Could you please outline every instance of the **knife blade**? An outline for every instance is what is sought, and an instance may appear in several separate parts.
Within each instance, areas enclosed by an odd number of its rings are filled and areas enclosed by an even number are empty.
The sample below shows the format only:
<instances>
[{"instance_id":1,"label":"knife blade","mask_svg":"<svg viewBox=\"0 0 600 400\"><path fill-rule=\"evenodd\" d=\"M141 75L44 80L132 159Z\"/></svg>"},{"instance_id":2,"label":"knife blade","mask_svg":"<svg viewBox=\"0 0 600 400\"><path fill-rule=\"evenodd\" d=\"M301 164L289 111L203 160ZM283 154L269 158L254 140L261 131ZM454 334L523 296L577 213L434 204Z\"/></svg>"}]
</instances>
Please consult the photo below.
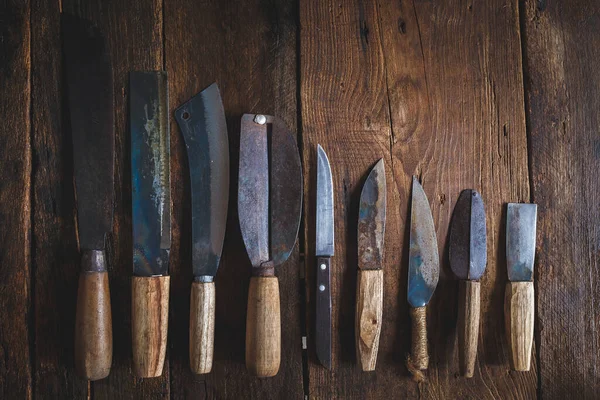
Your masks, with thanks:
<instances>
[{"instance_id":1,"label":"knife blade","mask_svg":"<svg viewBox=\"0 0 600 400\"><path fill-rule=\"evenodd\" d=\"M363 371L374 371L376 365L382 322L383 300L383 256L386 214L386 184L384 160L380 159L372 169L363 186L360 199L358 223L358 258L357 301L355 323L357 357L360 362Z\"/></svg>"},{"instance_id":2,"label":"knife blade","mask_svg":"<svg viewBox=\"0 0 600 400\"><path fill-rule=\"evenodd\" d=\"M138 377L156 377L162 374L165 355L168 324L169 282L168 270L171 237L170 226L170 147L168 117L168 88L166 72L158 71L130 72L130 122L131 144L132 212L133 240L132 321L133 366L134 372Z\"/></svg>"},{"instance_id":3,"label":"knife blade","mask_svg":"<svg viewBox=\"0 0 600 400\"><path fill-rule=\"evenodd\" d=\"M190 169L192 208L192 260L194 280L192 287L190 311L190 365L193 372L199 374L209 373L212 369L214 341L215 301L215 285L213 281L219 266L225 234L229 196L229 146L225 114L218 86L214 83L187 102L181 105L174 113L185 142Z\"/></svg>"},{"instance_id":4,"label":"knife blade","mask_svg":"<svg viewBox=\"0 0 600 400\"><path fill-rule=\"evenodd\" d=\"M422 370L427 370L429 359L427 345L426 316L426 306L434 293L439 277L439 258L436 234L433 220L427 196L417 178L413 176L412 188L409 262L408 285L408 302L411 307L410 312L412 320L412 339L411 354L407 361L408 369L418 381L423 379Z\"/></svg>"},{"instance_id":5,"label":"knife blade","mask_svg":"<svg viewBox=\"0 0 600 400\"><path fill-rule=\"evenodd\" d=\"M505 322L507 339L510 347L510 361L512 369L516 371L529 371L530 368L534 326L534 293L533 274L535 251L536 236L537 204L526 204L508 203L507 208L507 225L506 234L507 266L509 281L506 286L504 307L505 311Z\"/></svg>"},{"instance_id":6,"label":"knife blade","mask_svg":"<svg viewBox=\"0 0 600 400\"><path fill-rule=\"evenodd\" d=\"M270 377L277 374L280 362L280 346L281 336L278 281L274 274L275 267L282 264L289 256L295 244L299 228L302 199L302 175L299 153L296 141L282 121L276 117L264 115L244 114L241 122L238 198L238 211L242 235L246 249L253 268L249 291L246 336L246 366L249 371L259 377Z\"/></svg>"},{"instance_id":7,"label":"knife blade","mask_svg":"<svg viewBox=\"0 0 600 400\"><path fill-rule=\"evenodd\" d=\"M317 184L316 207L316 250L317 264L316 281L317 285L316 298L316 350L318 358L324 367L331 369L331 311L330 264L331 258L334 254L334 217L333 186L331 168L328 158L322 147L317 145Z\"/></svg>"},{"instance_id":8,"label":"knife blade","mask_svg":"<svg viewBox=\"0 0 600 400\"><path fill-rule=\"evenodd\" d=\"M106 235L112 232L113 204L114 140L113 85L112 66L103 34L89 21L69 14L62 14L63 47L65 54L66 78L73 147L74 174L77 208L79 244L82 256L77 302L75 340L75 364L77 373L92 381L104 378L109 374L112 361L112 325L108 276L105 251Z\"/></svg>"},{"instance_id":9,"label":"knife blade","mask_svg":"<svg viewBox=\"0 0 600 400\"><path fill-rule=\"evenodd\" d=\"M460 279L459 288L459 320L458 325L459 347L459 361L461 372L465 377L472 377L474 373L474 368L477 351L477 345L479 326L480 304L480 285L479 280L485 271L487 260L487 245L485 209L481 195L475 190L468 189L462 191L455 206L450 228L449 260L452 271Z\"/></svg>"}]
</instances>

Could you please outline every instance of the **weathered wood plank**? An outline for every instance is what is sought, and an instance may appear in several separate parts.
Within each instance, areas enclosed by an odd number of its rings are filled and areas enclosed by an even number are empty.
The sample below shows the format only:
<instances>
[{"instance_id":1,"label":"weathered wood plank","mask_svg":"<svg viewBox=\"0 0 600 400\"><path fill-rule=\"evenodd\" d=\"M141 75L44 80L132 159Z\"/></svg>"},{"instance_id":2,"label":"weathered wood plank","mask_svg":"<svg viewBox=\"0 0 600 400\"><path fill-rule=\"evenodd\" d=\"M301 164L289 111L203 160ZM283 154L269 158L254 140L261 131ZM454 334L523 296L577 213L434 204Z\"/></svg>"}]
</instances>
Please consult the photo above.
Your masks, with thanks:
<instances>
[{"instance_id":1,"label":"weathered wood plank","mask_svg":"<svg viewBox=\"0 0 600 400\"><path fill-rule=\"evenodd\" d=\"M32 398L31 347L31 270L31 201L30 188L32 165L31 159L30 86L30 5L28 1L15 2L3 2L0 6L0 79L2 91L0 98L0 114L3 120L0 129L0 202L0 244L0 346L2 353L0 360L0 398Z\"/></svg>"},{"instance_id":2,"label":"weathered wood plank","mask_svg":"<svg viewBox=\"0 0 600 400\"><path fill-rule=\"evenodd\" d=\"M192 284L190 194L187 159L183 141L175 123L171 133L173 220L174 237L172 251L180 257L172 272L172 292L180 294L171 300L171 323L170 340L172 382L171 391L174 398L202 397L213 398L302 398L302 383L300 294L298 288L298 256L296 250L287 262L277 270L281 295L282 347L281 367L276 378L256 379L246 372L244 356L246 309L251 268L241 238L237 213L237 188L240 117L246 111L280 116L292 130L296 132L296 36L297 4L293 1L277 1L267 2L255 0L246 2L177 0L165 2L166 63L170 78L171 111L213 82L218 82L225 108L230 143L231 183L227 230L220 268L215 279L216 308L214 362L212 372L207 375L192 375L189 364L189 298Z\"/></svg>"},{"instance_id":3,"label":"weathered wood plank","mask_svg":"<svg viewBox=\"0 0 600 400\"><path fill-rule=\"evenodd\" d=\"M597 61L600 57L600 3L582 0L568 3L541 1L524 1L523 6L523 20L527 111L531 150L531 171L533 190L533 199L538 205L537 261L536 270L537 328L540 366L541 396L546 399L576 398L581 399L597 398L600 387L600 310L600 279L598 273L600 262L600 231L598 223L600 219L598 171L600 167L600 137L598 133L600 101L600 77L597 72Z\"/></svg>"}]
</instances>

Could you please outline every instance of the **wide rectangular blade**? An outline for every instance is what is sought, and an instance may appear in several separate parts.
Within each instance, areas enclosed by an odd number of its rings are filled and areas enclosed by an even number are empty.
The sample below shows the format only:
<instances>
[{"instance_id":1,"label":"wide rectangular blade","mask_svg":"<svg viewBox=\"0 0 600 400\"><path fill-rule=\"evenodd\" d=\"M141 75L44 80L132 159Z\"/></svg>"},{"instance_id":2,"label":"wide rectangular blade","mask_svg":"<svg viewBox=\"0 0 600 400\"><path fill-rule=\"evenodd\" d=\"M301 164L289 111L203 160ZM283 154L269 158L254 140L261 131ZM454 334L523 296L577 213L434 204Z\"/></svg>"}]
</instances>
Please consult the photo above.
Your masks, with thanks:
<instances>
[{"instance_id":1,"label":"wide rectangular blade","mask_svg":"<svg viewBox=\"0 0 600 400\"><path fill-rule=\"evenodd\" d=\"M171 238L170 223L170 146L168 116L168 89L166 72L131 72L130 77L130 116L131 150L132 207L133 243L134 251L133 256L134 276L149 276L166 275L168 271Z\"/></svg>"},{"instance_id":2,"label":"wide rectangular blade","mask_svg":"<svg viewBox=\"0 0 600 400\"><path fill-rule=\"evenodd\" d=\"M334 256L334 215L332 175L329 161L322 147L318 144L317 151L317 186L316 229L316 256Z\"/></svg>"},{"instance_id":3,"label":"wide rectangular blade","mask_svg":"<svg viewBox=\"0 0 600 400\"><path fill-rule=\"evenodd\" d=\"M508 276L509 280L514 282L529 281L533 280L533 273L535 252L536 238L537 204L527 204L509 203L507 207L507 231L506 235L507 245L507 262Z\"/></svg>"},{"instance_id":4,"label":"wide rectangular blade","mask_svg":"<svg viewBox=\"0 0 600 400\"><path fill-rule=\"evenodd\" d=\"M229 196L229 146L225 114L218 86L216 82L176 109L175 116L186 144L190 173L192 208L192 251L193 273L196 278L209 281L216 275L221 256L225 234Z\"/></svg>"},{"instance_id":5,"label":"wide rectangular blade","mask_svg":"<svg viewBox=\"0 0 600 400\"><path fill-rule=\"evenodd\" d=\"M429 301L437 285L439 278L439 258L436 234L430 207L428 200L421 185L415 177L413 177L412 192L409 261L408 288L408 301L411 306L415 308L425 306Z\"/></svg>"},{"instance_id":6,"label":"wide rectangular blade","mask_svg":"<svg viewBox=\"0 0 600 400\"><path fill-rule=\"evenodd\" d=\"M105 234L112 231L113 207L114 146L114 126L113 81L112 68L103 35L89 21L67 14L62 14L63 45L65 53L67 92L73 144L74 171L77 206L79 241L81 249L96 250L104 250Z\"/></svg>"},{"instance_id":7,"label":"wide rectangular blade","mask_svg":"<svg viewBox=\"0 0 600 400\"><path fill-rule=\"evenodd\" d=\"M382 158L372 169L363 186L360 199L358 226L358 264L359 268L365 270L382 269L386 215L386 184L384 163Z\"/></svg>"},{"instance_id":8,"label":"wide rectangular blade","mask_svg":"<svg viewBox=\"0 0 600 400\"><path fill-rule=\"evenodd\" d=\"M487 242L485 209L481 195L475 190L468 189L462 191L454 209L450 230L449 260L451 268L456 276L462 280L479 280L485 271L487 260Z\"/></svg>"}]
</instances>

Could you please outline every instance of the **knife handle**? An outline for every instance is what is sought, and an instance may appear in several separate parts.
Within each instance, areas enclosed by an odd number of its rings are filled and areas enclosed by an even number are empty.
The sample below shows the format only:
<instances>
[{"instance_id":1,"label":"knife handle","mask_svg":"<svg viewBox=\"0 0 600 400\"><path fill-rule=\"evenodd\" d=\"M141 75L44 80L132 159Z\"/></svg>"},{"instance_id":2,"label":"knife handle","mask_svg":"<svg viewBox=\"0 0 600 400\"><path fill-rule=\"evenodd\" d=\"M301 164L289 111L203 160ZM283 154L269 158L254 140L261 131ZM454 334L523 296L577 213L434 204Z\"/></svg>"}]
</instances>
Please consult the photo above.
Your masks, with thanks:
<instances>
[{"instance_id":1,"label":"knife handle","mask_svg":"<svg viewBox=\"0 0 600 400\"><path fill-rule=\"evenodd\" d=\"M102 379L108 376L111 367L113 346L112 335L112 324L108 273L106 269L104 251L89 250L82 253L82 270L79 280L76 314L75 341L75 367L78 374L92 381Z\"/></svg>"},{"instance_id":2,"label":"knife handle","mask_svg":"<svg viewBox=\"0 0 600 400\"><path fill-rule=\"evenodd\" d=\"M258 377L272 377L276 375L279 369L280 361L281 328L280 323L280 307L278 279L274 276L266 277L255 277L251 277L248 298L247 320L246 327L246 366L250 373Z\"/></svg>"},{"instance_id":3,"label":"knife handle","mask_svg":"<svg viewBox=\"0 0 600 400\"><path fill-rule=\"evenodd\" d=\"M459 360L460 369L463 376L469 378L473 377L477 350L480 314L480 281L461 280L459 283L459 312L458 316Z\"/></svg>"},{"instance_id":4,"label":"knife handle","mask_svg":"<svg viewBox=\"0 0 600 400\"><path fill-rule=\"evenodd\" d=\"M508 342L510 349L510 361L512 369L516 371L529 371L530 369L534 327L534 287L533 282L508 282L506 287L504 308L506 332Z\"/></svg>"},{"instance_id":5,"label":"knife handle","mask_svg":"<svg viewBox=\"0 0 600 400\"><path fill-rule=\"evenodd\" d=\"M316 315L315 334L316 352L320 362L327 368L331 368L331 308L330 267L330 257L317 257L317 266L316 279L317 283L316 294Z\"/></svg>"},{"instance_id":6,"label":"knife handle","mask_svg":"<svg viewBox=\"0 0 600 400\"><path fill-rule=\"evenodd\" d=\"M215 310L215 286L214 282L194 282L192 285L190 311L190 326L189 330L190 340L189 346L191 370L197 374L206 374L211 372L213 360L214 338Z\"/></svg>"},{"instance_id":7,"label":"knife handle","mask_svg":"<svg viewBox=\"0 0 600 400\"><path fill-rule=\"evenodd\" d=\"M429 358L428 353L427 334L426 311L426 306L420 307L410 308L410 313L412 322L411 341L411 354L407 362L408 368L417 381L422 381L424 378L421 371L428 369Z\"/></svg>"},{"instance_id":8,"label":"knife handle","mask_svg":"<svg viewBox=\"0 0 600 400\"><path fill-rule=\"evenodd\" d=\"M133 356L133 369L135 375L142 378L157 377L162 374L167 342L170 276L158 276L156 277L132 277L132 334Z\"/></svg>"},{"instance_id":9,"label":"knife handle","mask_svg":"<svg viewBox=\"0 0 600 400\"><path fill-rule=\"evenodd\" d=\"M380 269L376 270L359 270L357 281L357 300L355 322L355 328L357 357L360 362L363 371L374 371L376 364L382 323L383 301L383 270Z\"/></svg>"}]
</instances>

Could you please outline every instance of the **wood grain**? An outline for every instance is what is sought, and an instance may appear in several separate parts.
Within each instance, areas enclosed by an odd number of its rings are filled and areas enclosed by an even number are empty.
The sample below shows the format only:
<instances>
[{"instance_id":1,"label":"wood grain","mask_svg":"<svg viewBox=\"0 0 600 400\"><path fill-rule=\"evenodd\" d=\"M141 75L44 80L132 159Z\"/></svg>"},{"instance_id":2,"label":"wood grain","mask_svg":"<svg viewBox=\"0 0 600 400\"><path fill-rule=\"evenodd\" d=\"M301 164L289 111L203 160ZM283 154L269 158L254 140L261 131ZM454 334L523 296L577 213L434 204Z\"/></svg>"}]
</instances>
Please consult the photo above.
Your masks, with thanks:
<instances>
[{"instance_id":1,"label":"wood grain","mask_svg":"<svg viewBox=\"0 0 600 400\"><path fill-rule=\"evenodd\" d=\"M504 311L506 332L507 340L509 347L511 368L516 371L530 371L534 326L534 289L533 282L508 282L506 286Z\"/></svg>"},{"instance_id":2,"label":"wood grain","mask_svg":"<svg viewBox=\"0 0 600 400\"><path fill-rule=\"evenodd\" d=\"M473 377L477 352L477 348L479 336L480 312L480 282L476 281L462 280L459 283L458 308L458 344L460 373L467 378Z\"/></svg>"},{"instance_id":3,"label":"wood grain","mask_svg":"<svg viewBox=\"0 0 600 400\"><path fill-rule=\"evenodd\" d=\"M383 315L383 270L359 270L357 281L357 298L355 324L357 359L363 371L374 371L376 366L380 337Z\"/></svg>"},{"instance_id":4,"label":"wood grain","mask_svg":"<svg viewBox=\"0 0 600 400\"><path fill-rule=\"evenodd\" d=\"M215 297L215 286L214 282L193 282L192 287L190 305L190 344L189 348L190 358L190 366L193 372L197 374L205 374L211 372L212 368L214 348Z\"/></svg>"}]
</instances>

